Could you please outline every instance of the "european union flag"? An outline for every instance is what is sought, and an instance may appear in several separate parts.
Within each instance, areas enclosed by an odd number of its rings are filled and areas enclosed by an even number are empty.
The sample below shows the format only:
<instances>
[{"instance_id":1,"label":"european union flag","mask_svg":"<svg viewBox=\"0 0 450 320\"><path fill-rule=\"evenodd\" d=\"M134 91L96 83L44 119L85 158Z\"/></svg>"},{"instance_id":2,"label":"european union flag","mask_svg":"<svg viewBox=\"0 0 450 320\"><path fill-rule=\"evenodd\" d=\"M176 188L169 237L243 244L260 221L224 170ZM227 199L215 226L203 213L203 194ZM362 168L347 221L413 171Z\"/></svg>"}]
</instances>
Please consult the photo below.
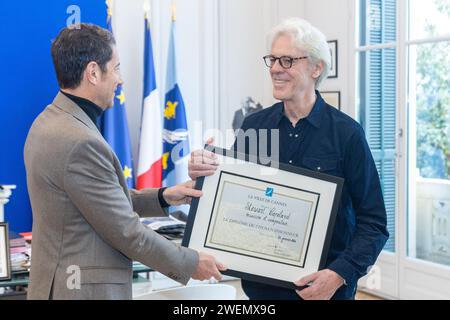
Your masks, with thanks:
<instances>
[{"instance_id":1,"label":"european union flag","mask_svg":"<svg viewBox=\"0 0 450 320\"><path fill-rule=\"evenodd\" d=\"M129 188L134 188L133 162L132 161L132 151L129 134L125 104L125 96L123 90L122 85L119 85L116 90L113 108L108 109L103 113L100 124L102 135L112 148L117 156L122 166L125 179ZM107 27L110 32L112 32L112 17L110 7L108 7Z\"/></svg>"},{"instance_id":2,"label":"european union flag","mask_svg":"<svg viewBox=\"0 0 450 320\"><path fill-rule=\"evenodd\" d=\"M169 44L167 67L167 77L165 101L164 111L163 148L163 156L162 161L164 185L171 186L188 180L187 157L189 153L189 144L188 131L185 106L177 81L175 47L175 20L173 17L172 22Z\"/></svg>"}]
</instances>

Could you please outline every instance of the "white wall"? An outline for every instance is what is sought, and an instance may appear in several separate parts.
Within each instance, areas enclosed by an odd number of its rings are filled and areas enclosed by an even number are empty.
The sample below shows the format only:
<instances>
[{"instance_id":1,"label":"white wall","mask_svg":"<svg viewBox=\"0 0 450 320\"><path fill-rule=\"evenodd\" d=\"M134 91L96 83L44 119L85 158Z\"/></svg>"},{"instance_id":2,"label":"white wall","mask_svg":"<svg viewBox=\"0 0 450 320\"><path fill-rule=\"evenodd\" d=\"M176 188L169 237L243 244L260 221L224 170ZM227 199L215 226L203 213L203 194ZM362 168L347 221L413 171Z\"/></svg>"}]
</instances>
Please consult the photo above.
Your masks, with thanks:
<instances>
[{"instance_id":1,"label":"white wall","mask_svg":"<svg viewBox=\"0 0 450 320\"><path fill-rule=\"evenodd\" d=\"M341 110L351 116L355 117L354 86L354 67L355 29L352 23L354 11L352 7L354 4L354 0L304 0L305 8L305 19L309 20L311 23L324 33L328 40L338 40L338 77L326 80L321 86L320 91L341 91Z\"/></svg>"},{"instance_id":2,"label":"white wall","mask_svg":"<svg viewBox=\"0 0 450 320\"><path fill-rule=\"evenodd\" d=\"M143 43L144 31L143 10L143 0L126 1L120 0L115 0L113 10L113 30L115 35L121 63L121 72L124 83L123 87L126 98L125 105L126 105L130 136L132 143L134 164L136 169L137 159L137 153L140 124L140 119L143 89ZM159 64L159 59L155 59L155 63Z\"/></svg>"},{"instance_id":3,"label":"white wall","mask_svg":"<svg viewBox=\"0 0 450 320\"><path fill-rule=\"evenodd\" d=\"M300 1L258 0L221 0L219 4L219 16L220 22L219 35L220 95L219 102L220 118L219 127L222 133L226 130L231 130L234 112L240 108L243 100L249 96L266 107L272 105L275 101L272 95L272 88L268 69L264 64L262 57L268 53L266 39L267 33L283 18L288 15L301 15L303 11L303 5ZM233 140L229 138L228 143L221 141L217 144L229 147ZM232 132L228 132L229 136L233 137Z\"/></svg>"},{"instance_id":4,"label":"white wall","mask_svg":"<svg viewBox=\"0 0 450 320\"><path fill-rule=\"evenodd\" d=\"M349 24L350 4L355 0L177 0L177 25L176 44L178 63L178 80L185 102L191 138L191 149L202 146L205 131L215 128L221 131L231 128L232 117L245 97L251 96L265 106L269 106L274 103L268 71L261 58L267 53L266 40L266 33L284 18L295 16L305 18L324 32L329 40L338 40L339 73L337 79L326 80L321 89L325 91L341 91L342 110L353 116L354 102L349 98L353 80L350 57L353 53L352 37L354 32ZM142 99L143 73L143 5L145 0L115 0L114 9L114 28L121 60L127 100L126 104L135 165L137 160ZM164 98L167 52L172 0L150 0L152 11L152 33L157 77L161 95L161 106ZM217 141L219 145L225 146L224 141Z\"/></svg>"},{"instance_id":5,"label":"white wall","mask_svg":"<svg viewBox=\"0 0 450 320\"><path fill-rule=\"evenodd\" d=\"M171 0L165 0L115 0L113 21L114 25L114 31L121 60L121 67L126 97L126 104L130 133L133 149L133 156L136 168L137 161L143 93L143 68L144 28L144 2L151 3L152 37L157 83L160 93L162 107L164 102L166 66L168 42L171 22ZM177 2L177 30L176 47L178 62L178 80L188 112L187 113L189 128L193 128L194 120L202 118L199 97L200 70L199 66L200 48L200 29L199 6L200 0L186 0Z\"/></svg>"}]
</instances>

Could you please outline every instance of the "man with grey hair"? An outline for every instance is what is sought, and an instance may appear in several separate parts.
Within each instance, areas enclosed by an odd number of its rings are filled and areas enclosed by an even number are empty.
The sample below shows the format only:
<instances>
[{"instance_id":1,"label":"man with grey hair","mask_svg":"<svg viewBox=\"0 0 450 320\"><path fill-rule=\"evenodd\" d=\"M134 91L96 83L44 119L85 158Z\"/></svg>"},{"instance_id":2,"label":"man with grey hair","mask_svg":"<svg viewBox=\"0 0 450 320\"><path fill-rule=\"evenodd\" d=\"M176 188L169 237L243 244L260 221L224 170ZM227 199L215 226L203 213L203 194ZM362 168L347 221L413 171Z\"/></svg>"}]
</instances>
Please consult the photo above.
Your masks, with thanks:
<instances>
[{"instance_id":1,"label":"man with grey hair","mask_svg":"<svg viewBox=\"0 0 450 320\"><path fill-rule=\"evenodd\" d=\"M244 121L239 134L243 134L250 129L256 130L258 141L246 141L244 145L237 145L240 140L238 136L234 145L235 150L246 153L251 152L250 144L260 146L259 129L279 130L279 140L272 138L268 140L266 149L273 159L272 150L279 150L279 162L345 178L344 186L326 264L326 268L296 281L295 285L308 287L300 291L296 291L244 280L242 282L243 289L250 299L354 299L357 282L375 262L389 236L386 226L386 213L378 173L362 128L357 122L324 101L317 89L323 80L327 77L330 67L330 55L325 36L308 22L297 18L292 18L284 21L270 33L270 54L264 57L264 62L269 67L273 85L273 94L280 102L266 109L248 116ZM189 168L191 178L195 179L200 176L213 174L217 167L215 155L206 151L199 150L192 153Z\"/></svg>"}]
</instances>

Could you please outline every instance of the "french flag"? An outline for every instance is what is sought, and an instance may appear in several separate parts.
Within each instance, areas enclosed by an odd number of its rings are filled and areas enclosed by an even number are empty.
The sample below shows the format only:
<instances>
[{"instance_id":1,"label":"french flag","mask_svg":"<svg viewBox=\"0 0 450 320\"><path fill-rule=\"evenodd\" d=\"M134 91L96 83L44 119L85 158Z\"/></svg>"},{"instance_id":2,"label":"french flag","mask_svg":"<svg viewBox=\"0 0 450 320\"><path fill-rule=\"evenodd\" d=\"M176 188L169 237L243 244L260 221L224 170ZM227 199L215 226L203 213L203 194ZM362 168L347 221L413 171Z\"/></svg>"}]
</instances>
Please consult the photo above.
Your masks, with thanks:
<instances>
[{"instance_id":1,"label":"french flag","mask_svg":"<svg viewBox=\"0 0 450 320\"><path fill-rule=\"evenodd\" d=\"M162 116L160 102L156 82L153 54L150 25L148 11L145 16L145 33L144 56L144 98L142 116L138 166L137 187L138 190L145 188L159 188L162 184Z\"/></svg>"}]
</instances>

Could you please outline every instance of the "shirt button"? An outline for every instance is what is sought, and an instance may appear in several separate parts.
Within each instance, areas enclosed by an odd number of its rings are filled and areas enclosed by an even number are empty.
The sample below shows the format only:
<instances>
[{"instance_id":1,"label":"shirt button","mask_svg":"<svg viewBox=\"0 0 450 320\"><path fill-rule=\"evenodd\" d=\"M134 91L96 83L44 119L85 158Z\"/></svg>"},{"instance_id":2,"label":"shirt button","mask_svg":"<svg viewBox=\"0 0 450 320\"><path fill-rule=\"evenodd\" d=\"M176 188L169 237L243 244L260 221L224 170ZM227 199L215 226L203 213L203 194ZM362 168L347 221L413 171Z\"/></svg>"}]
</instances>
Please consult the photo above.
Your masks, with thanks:
<instances>
[{"instance_id":1,"label":"shirt button","mask_svg":"<svg viewBox=\"0 0 450 320\"><path fill-rule=\"evenodd\" d=\"M321 169L321 167L317 167L317 170L320 171Z\"/></svg>"},{"instance_id":2,"label":"shirt button","mask_svg":"<svg viewBox=\"0 0 450 320\"><path fill-rule=\"evenodd\" d=\"M289 160L289 162L291 165L293 161L291 160Z\"/></svg>"},{"instance_id":3,"label":"shirt button","mask_svg":"<svg viewBox=\"0 0 450 320\"><path fill-rule=\"evenodd\" d=\"M298 138L299 135L297 134L295 134L295 138Z\"/></svg>"},{"instance_id":4,"label":"shirt button","mask_svg":"<svg viewBox=\"0 0 450 320\"><path fill-rule=\"evenodd\" d=\"M293 136L292 132L290 135L289 133L289 137L292 137Z\"/></svg>"}]
</instances>

